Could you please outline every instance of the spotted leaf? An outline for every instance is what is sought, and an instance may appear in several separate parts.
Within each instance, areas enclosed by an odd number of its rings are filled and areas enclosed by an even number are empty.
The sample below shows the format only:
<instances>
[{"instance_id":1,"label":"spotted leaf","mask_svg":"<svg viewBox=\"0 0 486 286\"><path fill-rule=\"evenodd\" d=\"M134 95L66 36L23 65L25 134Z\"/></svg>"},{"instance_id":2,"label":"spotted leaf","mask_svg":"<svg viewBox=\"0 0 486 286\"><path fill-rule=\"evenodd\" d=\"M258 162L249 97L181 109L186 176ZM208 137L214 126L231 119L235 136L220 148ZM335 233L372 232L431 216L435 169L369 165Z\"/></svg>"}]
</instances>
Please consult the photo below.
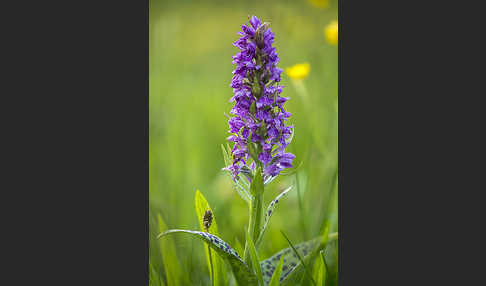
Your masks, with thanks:
<instances>
[{"instance_id":1,"label":"spotted leaf","mask_svg":"<svg viewBox=\"0 0 486 286\"><path fill-rule=\"evenodd\" d=\"M262 274L265 285L268 285L277 266L282 256L283 258L282 273L280 277L280 285L296 285L289 282L294 280L298 273L302 273L304 269L296 255L291 248L287 248L280 251L269 258L261 262L260 265L262 270ZM295 245L295 249L303 259L307 266L309 263L326 245L321 237L319 237L314 239ZM327 243L337 240L337 233L332 233L328 235Z\"/></svg>"},{"instance_id":2,"label":"spotted leaf","mask_svg":"<svg viewBox=\"0 0 486 286\"><path fill-rule=\"evenodd\" d=\"M232 248L224 241L218 237L209 233L204 232L196 231L173 229L159 234L158 238L171 234L178 233L185 233L195 237L202 240L206 243L220 255L230 266L239 285L244 286L242 285L254 286L258 285L257 278L241 258L236 251Z\"/></svg>"},{"instance_id":3,"label":"spotted leaf","mask_svg":"<svg viewBox=\"0 0 486 286\"><path fill-rule=\"evenodd\" d=\"M328 251L328 249L332 248L333 242L335 242L337 238L337 233L333 233L329 235L327 240L321 239L317 239L318 245L308 254L305 257L301 255L303 259L305 265L310 265L316 257L320 252L322 250ZM281 276L280 285L285 286L295 285L297 278L305 271L305 267L302 263L298 262L296 266L289 272Z\"/></svg>"},{"instance_id":4,"label":"spotted leaf","mask_svg":"<svg viewBox=\"0 0 486 286\"><path fill-rule=\"evenodd\" d=\"M262 270L262 274L265 285L268 285L277 266L281 258L283 257L282 273L280 277L280 282L291 273L294 268L300 263L297 255L293 252L291 248L287 248L280 251L269 258L261 262L260 266ZM320 239L317 238L312 240L295 245L297 252L303 257L309 255L319 244Z\"/></svg>"},{"instance_id":5,"label":"spotted leaf","mask_svg":"<svg viewBox=\"0 0 486 286\"><path fill-rule=\"evenodd\" d=\"M287 194L292 188L292 186L289 187L282 192L273 200L271 202L267 208L265 212L264 221L260 234L255 245L257 247L259 246L263 238L264 233L271 217L277 205L282 198L287 195Z\"/></svg>"}]
</instances>

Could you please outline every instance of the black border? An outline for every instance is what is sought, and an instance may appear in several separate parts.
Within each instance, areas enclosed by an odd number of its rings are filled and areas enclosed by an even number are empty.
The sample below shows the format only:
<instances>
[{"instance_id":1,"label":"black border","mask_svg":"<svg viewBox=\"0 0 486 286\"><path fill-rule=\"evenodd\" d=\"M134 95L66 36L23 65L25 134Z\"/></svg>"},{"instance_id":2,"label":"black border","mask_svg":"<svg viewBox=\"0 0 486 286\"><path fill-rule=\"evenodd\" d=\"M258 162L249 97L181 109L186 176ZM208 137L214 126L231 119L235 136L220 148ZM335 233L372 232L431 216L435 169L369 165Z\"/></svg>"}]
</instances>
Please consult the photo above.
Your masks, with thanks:
<instances>
[{"instance_id":1,"label":"black border","mask_svg":"<svg viewBox=\"0 0 486 286\"><path fill-rule=\"evenodd\" d=\"M2 238L9 239L1 244L7 247L1 256L8 265L0 279L10 280L1 285L47 284L52 285L148 285L148 66L149 0L136 1L99 1L11 3L19 6L2 9L9 18L3 18L9 29L2 38L5 60L1 63L6 75L2 83L2 92L5 121L9 127L2 133L6 154L2 159L7 171L2 178L2 190L6 197L2 199L3 210L13 206L3 217L10 222L2 228Z\"/></svg>"}]
</instances>

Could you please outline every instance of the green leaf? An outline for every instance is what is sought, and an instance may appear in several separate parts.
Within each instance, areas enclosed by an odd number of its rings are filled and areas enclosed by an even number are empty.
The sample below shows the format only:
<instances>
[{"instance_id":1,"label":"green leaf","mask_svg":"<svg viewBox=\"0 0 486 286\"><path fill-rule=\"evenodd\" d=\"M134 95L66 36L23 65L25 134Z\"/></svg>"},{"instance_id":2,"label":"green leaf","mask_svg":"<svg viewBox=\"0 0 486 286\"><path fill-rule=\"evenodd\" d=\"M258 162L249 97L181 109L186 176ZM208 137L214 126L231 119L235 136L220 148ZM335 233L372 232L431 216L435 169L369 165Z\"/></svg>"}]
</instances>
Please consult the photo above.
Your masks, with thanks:
<instances>
[{"instance_id":1,"label":"green leaf","mask_svg":"<svg viewBox=\"0 0 486 286\"><path fill-rule=\"evenodd\" d=\"M330 225L328 220L327 219L324 223L323 232L322 230L321 239L321 244L325 246L327 243L329 239L329 227Z\"/></svg>"},{"instance_id":2,"label":"green leaf","mask_svg":"<svg viewBox=\"0 0 486 286\"><path fill-rule=\"evenodd\" d=\"M280 259L283 259L282 274L280 278L282 280L296 267L299 262L297 256L293 253L291 248L287 248L278 252L269 258L261 262L260 265L262 269L262 273L264 281L267 285L270 281L273 274L279 263ZM300 255L305 256L311 253L319 244L320 237L315 239L311 240L295 245L296 250Z\"/></svg>"},{"instance_id":3,"label":"green leaf","mask_svg":"<svg viewBox=\"0 0 486 286\"><path fill-rule=\"evenodd\" d=\"M205 231L204 227L203 222L204 213L208 210L212 212L212 221L211 225L208 230L208 233L220 236L214 213L210 207L209 204L203 195L199 190L196 190L195 197L195 208L201 231ZM216 253L212 252L211 255L211 259L213 263L214 275L211 274L210 258L208 248L204 247L209 270L211 277L214 277L214 285L220 285L224 286L227 285L227 279L225 266L222 260Z\"/></svg>"},{"instance_id":4,"label":"green leaf","mask_svg":"<svg viewBox=\"0 0 486 286\"><path fill-rule=\"evenodd\" d=\"M160 241L160 249L162 257L163 266L166 274L167 284L169 286L174 286L184 284L181 280L182 273L177 255L176 254L176 250L175 245L173 239L167 239L169 240ZM168 229L165 223L160 215L157 216L158 219L159 229L160 232L164 232Z\"/></svg>"},{"instance_id":5,"label":"green leaf","mask_svg":"<svg viewBox=\"0 0 486 286\"><path fill-rule=\"evenodd\" d=\"M327 266L324 259L324 250L320 250L320 252L319 253L322 259L316 259L314 265L313 278L317 281L317 285L322 286L326 285L327 267ZM321 243L323 245L327 245L327 242L329 238L328 234L329 232L329 220L326 219L324 223L322 238Z\"/></svg>"},{"instance_id":6,"label":"green leaf","mask_svg":"<svg viewBox=\"0 0 486 286\"><path fill-rule=\"evenodd\" d=\"M283 257L284 263L282 269L282 274L280 278L281 284L286 277L288 277L296 268L300 274L303 269L298 258L292 250L291 248L287 248L278 252L260 263L262 270L262 274L265 284L268 285L281 257ZM295 248L300 255L304 258L304 262L310 256L314 256L323 248L322 243L322 237L317 237L317 238L295 245L294 244ZM337 239L337 233L333 233L328 236L328 244L333 241ZM293 285L287 280L285 285ZM294 279L293 274L291 279Z\"/></svg>"},{"instance_id":7,"label":"green leaf","mask_svg":"<svg viewBox=\"0 0 486 286\"><path fill-rule=\"evenodd\" d=\"M160 286L165 285L157 272L154 267L152 263L149 260L149 286Z\"/></svg>"},{"instance_id":8,"label":"green leaf","mask_svg":"<svg viewBox=\"0 0 486 286\"><path fill-rule=\"evenodd\" d=\"M219 255L229 264L239 285L242 286L256 286L258 282L257 283L257 278L249 268L243 261L236 251L230 247L227 243L218 237L209 233L205 232L185 230L173 229L174 230L169 230L159 234L158 238L164 237L164 236L176 233L185 233L197 238L203 241L209 245Z\"/></svg>"},{"instance_id":9,"label":"green leaf","mask_svg":"<svg viewBox=\"0 0 486 286\"><path fill-rule=\"evenodd\" d=\"M335 241L329 241L327 246L324 251L324 254L328 271L327 274L328 285L338 285L338 245L337 240Z\"/></svg>"},{"instance_id":10,"label":"green leaf","mask_svg":"<svg viewBox=\"0 0 486 286\"><path fill-rule=\"evenodd\" d=\"M301 256L297 251L289 239L282 230L281 232L282 234L285 238L289 244L292 249L294 253L298 258L301 264L304 268L305 272L311 280L313 283L313 285L317 286L316 283L312 277L312 274L306 265Z\"/></svg>"},{"instance_id":11,"label":"green leaf","mask_svg":"<svg viewBox=\"0 0 486 286\"><path fill-rule=\"evenodd\" d=\"M260 267L258 255L255 248L254 244L251 238L248 234L248 231L247 234L246 239L248 243L248 244L251 261L252 267L257 277L260 286L264 286L261 269Z\"/></svg>"},{"instance_id":12,"label":"green leaf","mask_svg":"<svg viewBox=\"0 0 486 286\"><path fill-rule=\"evenodd\" d=\"M309 265L313 261L320 251L324 249L327 251L330 247L330 243L336 240L339 234L335 233L332 233L328 235L327 244L323 244L324 239L320 238L316 239L319 243L318 247L314 249L311 253L304 257L303 260L305 265ZM291 272L287 273L286 277L281 281L281 286L290 285L294 285L296 278L305 271L304 265L300 262L293 268ZM336 271L337 274L337 268Z\"/></svg>"},{"instance_id":13,"label":"green leaf","mask_svg":"<svg viewBox=\"0 0 486 286\"><path fill-rule=\"evenodd\" d=\"M320 273L321 263L319 259L315 259L313 263L312 270L312 276L314 280L315 282L316 280L317 285L321 285L319 281L320 281L319 278Z\"/></svg>"},{"instance_id":14,"label":"green leaf","mask_svg":"<svg viewBox=\"0 0 486 286\"><path fill-rule=\"evenodd\" d=\"M324 250L321 250L320 253L320 266L318 274L318 285L321 286L325 286L326 284L327 272L328 272L327 268L327 264L325 260Z\"/></svg>"},{"instance_id":15,"label":"green leaf","mask_svg":"<svg viewBox=\"0 0 486 286\"><path fill-rule=\"evenodd\" d=\"M238 253L243 253L244 251L244 249L241 243L238 239L239 238L235 237L234 248Z\"/></svg>"},{"instance_id":16,"label":"green leaf","mask_svg":"<svg viewBox=\"0 0 486 286\"><path fill-rule=\"evenodd\" d=\"M272 286L278 286L279 284L280 279L282 271L283 263L283 255L280 259L280 260L277 267L273 273L270 283L267 285Z\"/></svg>"},{"instance_id":17,"label":"green leaf","mask_svg":"<svg viewBox=\"0 0 486 286\"><path fill-rule=\"evenodd\" d=\"M264 223L256 243L255 242L256 247L258 247L262 241L267 226L272 215L273 214L276 207L279 202L292 188L292 186L281 192L271 203L270 203L265 212Z\"/></svg>"}]
</instances>

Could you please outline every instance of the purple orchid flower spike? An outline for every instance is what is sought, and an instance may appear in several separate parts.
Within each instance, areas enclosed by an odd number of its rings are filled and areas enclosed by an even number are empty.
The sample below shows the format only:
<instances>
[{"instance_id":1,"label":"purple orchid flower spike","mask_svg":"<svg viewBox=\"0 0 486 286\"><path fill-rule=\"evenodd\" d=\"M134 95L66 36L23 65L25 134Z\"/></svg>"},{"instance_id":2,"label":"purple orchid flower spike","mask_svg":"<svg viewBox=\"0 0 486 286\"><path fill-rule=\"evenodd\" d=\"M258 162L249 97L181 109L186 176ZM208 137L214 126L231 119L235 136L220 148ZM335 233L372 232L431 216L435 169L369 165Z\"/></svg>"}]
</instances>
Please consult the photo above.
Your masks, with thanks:
<instances>
[{"instance_id":1,"label":"purple orchid flower spike","mask_svg":"<svg viewBox=\"0 0 486 286\"><path fill-rule=\"evenodd\" d=\"M293 154L284 152L290 142L293 131L293 126L286 126L285 123L291 115L282 107L289 98L280 96L284 86L279 85L281 78L282 69L276 67L279 60L275 47L273 47L274 35L267 23L262 23L255 15L249 19L249 24L242 25L242 30L238 34L242 36L233 45L241 50L233 57L233 62L236 66L231 84L234 94L230 101L235 103L230 113L235 116L228 120L230 135L227 140L234 143L232 151L233 163L224 169L231 171L234 179L239 175L241 168L246 167L252 170L257 166L261 167L266 178L277 176L283 169L292 167Z\"/></svg>"}]
</instances>

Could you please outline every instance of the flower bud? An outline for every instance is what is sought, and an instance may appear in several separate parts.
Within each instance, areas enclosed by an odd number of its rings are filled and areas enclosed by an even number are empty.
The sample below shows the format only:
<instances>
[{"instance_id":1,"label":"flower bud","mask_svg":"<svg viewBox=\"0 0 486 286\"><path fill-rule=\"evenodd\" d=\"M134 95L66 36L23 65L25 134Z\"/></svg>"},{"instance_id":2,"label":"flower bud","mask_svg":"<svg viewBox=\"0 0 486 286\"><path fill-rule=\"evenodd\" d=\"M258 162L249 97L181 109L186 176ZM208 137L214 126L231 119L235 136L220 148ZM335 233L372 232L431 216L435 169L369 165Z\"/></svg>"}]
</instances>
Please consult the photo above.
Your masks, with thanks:
<instances>
[{"instance_id":1,"label":"flower bud","mask_svg":"<svg viewBox=\"0 0 486 286\"><path fill-rule=\"evenodd\" d=\"M268 23L266 22L265 22L260 26L259 26L255 33L255 42L260 49L263 49L265 45L264 40L264 34L268 27Z\"/></svg>"},{"instance_id":2,"label":"flower bud","mask_svg":"<svg viewBox=\"0 0 486 286\"><path fill-rule=\"evenodd\" d=\"M261 89L259 83L258 85L258 81L254 82L254 83L252 87L252 92L253 94L257 99L260 98L261 94Z\"/></svg>"},{"instance_id":3,"label":"flower bud","mask_svg":"<svg viewBox=\"0 0 486 286\"><path fill-rule=\"evenodd\" d=\"M253 101L250 107L250 111L252 115L253 114L254 115L256 111L256 103L257 102Z\"/></svg>"}]
</instances>

